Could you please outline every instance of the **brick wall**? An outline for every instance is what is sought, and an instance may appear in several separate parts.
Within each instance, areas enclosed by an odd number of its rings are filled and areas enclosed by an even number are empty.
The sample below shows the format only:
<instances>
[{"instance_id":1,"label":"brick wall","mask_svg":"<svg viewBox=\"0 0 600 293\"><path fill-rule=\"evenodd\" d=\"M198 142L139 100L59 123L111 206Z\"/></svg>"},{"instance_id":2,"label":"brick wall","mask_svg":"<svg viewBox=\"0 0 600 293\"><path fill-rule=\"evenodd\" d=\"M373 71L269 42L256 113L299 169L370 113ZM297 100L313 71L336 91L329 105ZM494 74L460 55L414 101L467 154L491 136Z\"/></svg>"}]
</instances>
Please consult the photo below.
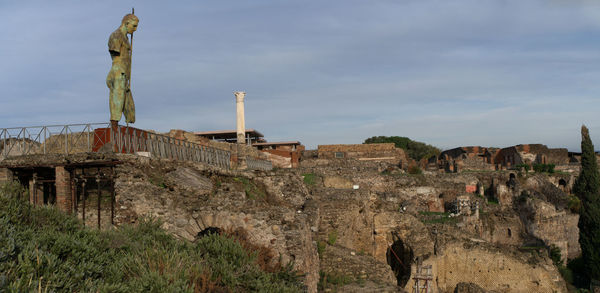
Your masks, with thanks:
<instances>
[{"instance_id":1,"label":"brick wall","mask_svg":"<svg viewBox=\"0 0 600 293\"><path fill-rule=\"evenodd\" d=\"M64 168L64 166L55 166L56 180L55 182L56 186L56 204L59 209L68 213L71 213L72 209L72 200L71 179L71 175L69 171Z\"/></svg>"}]
</instances>

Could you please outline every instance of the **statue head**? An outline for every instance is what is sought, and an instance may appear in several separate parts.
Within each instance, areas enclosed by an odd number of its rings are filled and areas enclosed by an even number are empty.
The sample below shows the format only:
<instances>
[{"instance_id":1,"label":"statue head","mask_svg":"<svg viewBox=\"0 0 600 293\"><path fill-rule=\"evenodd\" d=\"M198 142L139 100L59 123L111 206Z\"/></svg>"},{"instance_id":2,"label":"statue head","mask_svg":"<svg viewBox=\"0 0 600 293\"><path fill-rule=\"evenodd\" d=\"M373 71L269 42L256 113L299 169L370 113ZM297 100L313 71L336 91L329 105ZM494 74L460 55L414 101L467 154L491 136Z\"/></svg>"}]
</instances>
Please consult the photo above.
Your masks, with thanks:
<instances>
[{"instance_id":1,"label":"statue head","mask_svg":"<svg viewBox=\"0 0 600 293\"><path fill-rule=\"evenodd\" d=\"M129 34L134 33L132 32L136 31L139 21L139 19L133 14L128 14L123 17L121 26L124 26Z\"/></svg>"}]
</instances>

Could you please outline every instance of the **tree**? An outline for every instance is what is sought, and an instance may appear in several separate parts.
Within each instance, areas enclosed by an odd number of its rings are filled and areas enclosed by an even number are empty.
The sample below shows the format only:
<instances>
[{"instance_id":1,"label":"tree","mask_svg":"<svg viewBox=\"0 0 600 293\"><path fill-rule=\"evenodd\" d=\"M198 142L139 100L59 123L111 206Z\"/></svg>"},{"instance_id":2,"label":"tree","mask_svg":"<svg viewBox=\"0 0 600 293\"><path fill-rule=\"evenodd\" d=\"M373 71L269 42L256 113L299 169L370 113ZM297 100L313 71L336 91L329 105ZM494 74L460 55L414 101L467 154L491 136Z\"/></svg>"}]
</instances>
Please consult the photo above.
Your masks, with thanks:
<instances>
[{"instance_id":1,"label":"tree","mask_svg":"<svg viewBox=\"0 0 600 293\"><path fill-rule=\"evenodd\" d=\"M581 132L582 138L581 147L582 151L581 164L581 170L580 174L576 180L573 189L574 193L578 196L582 204L578 226L580 233L579 241L582 251L582 257L587 275L591 279L600 280L600 179L598 171L598 166L593 144L590 138L588 128L582 125Z\"/></svg>"},{"instance_id":2,"label":"tree","mask_svg":"<svg viewBox=\"0 0 600 293\"><path fill-rule=\"evenodd\" d=\"M375 136L365 140L363 144L382 143L394 143L397 148L401 148L405 150L408 156L413 159L418 161L424 158L428 158L434 155L438 155L440 153L440 149L422 142L414 141L406 137L392 136Z\"/></svg>"}]
</instances>

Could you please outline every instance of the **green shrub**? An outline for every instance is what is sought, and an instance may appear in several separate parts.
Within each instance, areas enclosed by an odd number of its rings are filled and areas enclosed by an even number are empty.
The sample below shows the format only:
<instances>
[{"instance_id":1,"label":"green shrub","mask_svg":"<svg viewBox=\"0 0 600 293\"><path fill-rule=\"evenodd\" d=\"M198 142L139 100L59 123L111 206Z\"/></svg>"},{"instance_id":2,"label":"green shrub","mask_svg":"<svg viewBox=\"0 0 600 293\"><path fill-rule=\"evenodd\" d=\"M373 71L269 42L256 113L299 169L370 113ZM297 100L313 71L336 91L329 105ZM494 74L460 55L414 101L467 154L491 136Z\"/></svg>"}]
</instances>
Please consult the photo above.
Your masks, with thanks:
<instances>
[{"instance_id":1,"label":"green shrub","mask_svg":"<svg viewBox=\"0 0 600 293\"><path fill-rule=\"evenodd\" d=\"M332 230L328 235L328 241L327 241L329 245L334 245L336 243L338 234L336 230Z\"/></svg>"},{"instance_id":2,"label":"green shrub","mask_svg":"<svg viewBox=\"0 0 600 293\"><path fill-rule=\"evenodd\" d=\"M247 250L234 238L213 234L201 238L195 243L178 240L160 228L161 223L152 219L142 219L137 226L122 226L117 230L101 231L84 228L78 220L53 208L45 207L34 207L25 202L12 198L0 197L0 292L30 292L34 291L55 292L186 292L230 291L301 292L301 286L295 273L289 265L274 272L264 272L257 263L256 252Z\"/></svg>"},{"instance_id":3,"label":"green shrub","mask_svg":"<svg viewBox=\"0 0 600 293\"><path fill-rule=\"evenodd\" d=\"M327 273L320 270L319 275L320 276L318 286L319 291L326 291L326 289L333 288L337 290L337 288L344 285L349 284L353 282L353 277L349 276L339 273Z\"/></svg>"},{"instance_id":4,"label":"green shrub","mask_svg":"<svg viewBox=\"0 0 600 293\"><path fill-rule=\"evenodd\" d=\"M551 174L555 172L555 164L534 164L533 167L534 171L538 173L542 173L546 172L547 173L551 173Z\"/></svg>"},{"instance_id":5,"label":"green shrub","mask_svg":"<svg viewBox=\"0 0 600 293\"><path fill-rule=\"evenodd\" d=\"M320 259L322 259L323 254L325 251L326 247L326 243L321 241L317 241L317 251Z\"/></svg>"},{"instance_id":6,"label":"green shrub","mask_svg":"<svg viewBox=\"0 0 600 293\"><path fill-rule=\"evenodd\" d=\"M305 184L310 186L315 185L316 181L316 175L313 173L305 173L307 174L302 174L303 178L303 180Z\"/></svg>"},{"instance_id":7,"label":"green shrub","mask_svg":"<svg viewBox=\"0 0 600 293\"><path fill-rule=\"evenodd\" d=\"M578 197L573 195L569 195L568 198L568 208L574 213L580 213L581 205L581 201Z\"/></svg>"},{"instance_id":8,"label":"green shrub","mask_svg":"<svg viewBox=\"0 0 600 293\"><path fill-rule=\"evenodd\" d=\"M556 267L557 265L557 267L562 265L562 257L560 248L553 244L548 248L548 250L549 256L553 262Z\"/></svg>"},{"instance_id":9,"label":"green shrub","mask_svg":"<svg viewBox=\"0 0 600 293\"><path fill-rule=\"evenodd\" d=\"M28 191L28 189L22 186L20 182L16 181L12 181L8 182L5 182L1 184L0 185L0 196L9 197L13 197L18 198L27 197Z\"/></svg>"},{"instance_id":10,"label":"green shrub","mask_svg":"<svg viewBox=\"0 0 600 293\"><path fill-rule=\"evenodd\" d=\"M520 170L520 169L524 169L527 174L530 169L530 165L526 164L519 164L515 166L516 168Z\"/></svg>"},{"instance_id":11,"label":"green shrub","mask_svg":"<svg viewBox=\"0 0 600 293\"><path fill-rule=\"evenodd\" d=\"M408 167L408 173L414 175L422 174L423 173L421 169L417 166L415 165L413 165Z\"/></svg>"}]
</instances>

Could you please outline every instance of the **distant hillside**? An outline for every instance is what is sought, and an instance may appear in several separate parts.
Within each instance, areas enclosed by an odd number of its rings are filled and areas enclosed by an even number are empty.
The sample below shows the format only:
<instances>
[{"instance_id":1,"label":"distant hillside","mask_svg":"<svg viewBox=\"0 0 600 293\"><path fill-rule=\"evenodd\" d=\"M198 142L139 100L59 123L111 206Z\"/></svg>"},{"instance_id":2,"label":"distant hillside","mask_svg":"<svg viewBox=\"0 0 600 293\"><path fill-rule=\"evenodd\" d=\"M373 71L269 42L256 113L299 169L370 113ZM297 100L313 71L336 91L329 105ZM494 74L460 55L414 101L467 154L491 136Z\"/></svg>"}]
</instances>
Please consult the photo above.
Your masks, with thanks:
<instances>
[{"instance_id":1,"label":"distant hillside","mask_svg":"<svg viewBox=\"0 0 600 293\"><path fill-rule=\"evenodd\" d=\"M434 146L421 142L411 140L407 137L391 136L375 136L365 140L363 144L382 143L394 143L397 148L401 148L405 150L408 156L413 159L418 161L424 158L428 158L434 155L438 155L441 151L440 149Z\"/></svg>"}]
</instances>

